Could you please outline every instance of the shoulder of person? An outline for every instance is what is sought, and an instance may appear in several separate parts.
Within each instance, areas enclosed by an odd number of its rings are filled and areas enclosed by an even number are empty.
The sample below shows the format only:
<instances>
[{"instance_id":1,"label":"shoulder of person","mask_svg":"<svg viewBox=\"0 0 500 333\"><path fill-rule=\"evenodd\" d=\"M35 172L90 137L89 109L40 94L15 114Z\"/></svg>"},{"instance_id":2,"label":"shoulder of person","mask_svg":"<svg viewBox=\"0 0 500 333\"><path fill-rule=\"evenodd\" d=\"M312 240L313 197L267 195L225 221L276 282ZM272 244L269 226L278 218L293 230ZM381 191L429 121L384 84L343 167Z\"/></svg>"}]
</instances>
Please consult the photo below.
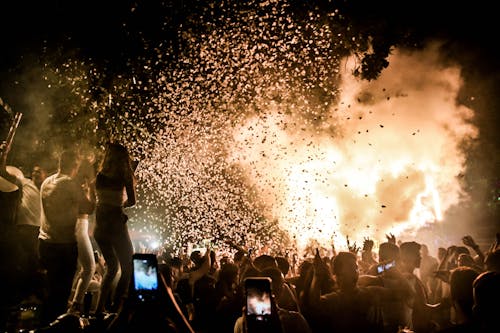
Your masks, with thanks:
<instances>
[{"instance_id":1,"label":"shoulder of person","mask_svg":"<svg viewBox=\"0 0 500 333\"><path fill-rule=\"evenodd\" d=\"M38 189L32 179L28 178L19 179L19 180L23 187L24 186L36 189L37 191Z\"/></svg>"},{"instance_id":2,"label":"shoulder of person","mask_svg":"<svg viewBox=\"0 0 500 333\"><path fill-rule=\"evenodd\" d=\"M279 308L278 313L283 331L285 333L306 333L311 332L309 325L303 315L300 312Z\"/></svg>"},{"instance_id":3,"label":"shoulder of person","mask_svg":"<svg viewBox=\"0 0 500 333\"><path fill-rule=\"evenodd\" d=\"M69 176L65 175L58 181L61 183L63 183L69 187L73 190L82 191L83 193L83 190L81 186L77 181L77 180Z\"/></svg>"},{"instance_id":4,"label":"shoulder of person","mask_svg":"<svg viewBox=\"0 0 500 333\"><path fill-rule=\"evenodd\" d=\"M54 185L57 178L56 179L57 175L58 174L54 174L49 176L42 182L40 189L41 193L42 192L48 187L50 188L51 187Z\"/></svg>"},{"instance_id":5,"label":"shoulder of person","mask_svg":"<svg viewBox=\"0 0 500 333\"><path fill-rule=\"evenodd\" d=\"M244 331L244 329L243 324L244 326L243 317L241 316L237 318L234 325L234 333L243 333Z\"/></svg>"},{"instance_id":6,"label":"shoulder of person","mask_svg":"<svg viewBox=\"0 0 500 333\"><path fill-rule=\"evenodd\" d=\"M376 285L380 286L384 284L383 283L381 276L377 275L363 274L364 275L360 275L358 279L358 285L363 286L371 286Z\"/></svg>"}]
</instances>

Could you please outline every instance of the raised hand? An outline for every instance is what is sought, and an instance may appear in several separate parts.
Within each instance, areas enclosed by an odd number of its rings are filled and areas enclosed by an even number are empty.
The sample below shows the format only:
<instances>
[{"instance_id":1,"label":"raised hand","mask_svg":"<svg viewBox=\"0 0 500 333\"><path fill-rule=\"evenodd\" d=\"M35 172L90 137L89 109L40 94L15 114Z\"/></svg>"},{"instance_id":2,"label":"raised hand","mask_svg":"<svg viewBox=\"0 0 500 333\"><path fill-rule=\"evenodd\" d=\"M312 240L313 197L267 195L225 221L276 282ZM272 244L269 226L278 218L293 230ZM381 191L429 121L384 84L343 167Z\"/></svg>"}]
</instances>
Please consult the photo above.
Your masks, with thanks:
<instances>
[{"instance_id":1,"label":"raised hand","mask_svg":"<svg viewBox=\"0 0 500 333\"><path fill-rule=\"evenodd\" d=\"M386 235L387 240L389 243L396 244L396 239L395 235L394 235L391 233L387 234Z\"/></svg>"},{"instance_id":2,"label":"raised hand","mask_svg":"<svg viewBox=\"0 0 500 333\"><path fill-rule=\"evenodd\" d=\"M462 238L463 244L472 248L476 248L478 247L474 240L470 235L467 235Z\"/></svg>"},{"instance_id":3,"label":"raised hand","mask_svg":"<svg viewBox=\"0 0 500 333\"><path fill-rule=\"evenodd\" d=\"M358 251L359 252L360 249L361 248L356 246L356 242L354 242L351 246L348 236L346 236L347 245L349 252L350 252L357 255Z\"/></svg>"},{"instance_id":4,"label":"raised hand","mask_svg":"<svg viewBox=\"0 0 500 333\"><path fill-rule=\"evenodd\" d=\"M370 239L367 237L365 237L363 243L363 251L370 251L372 250L374 245L374 241Z\"/></svg>"},{"instance_id":5,"label":"raised hand","mask_svg":"<svg viewBox=\"0 0 500 333\"><path fill-rule=\"evenodd\" d=\"M499 247L500 243L500 234L498 231L496 234L495 240L491 245L488 251L488 253L492 253Z\"/></svg>"}]
</instances>

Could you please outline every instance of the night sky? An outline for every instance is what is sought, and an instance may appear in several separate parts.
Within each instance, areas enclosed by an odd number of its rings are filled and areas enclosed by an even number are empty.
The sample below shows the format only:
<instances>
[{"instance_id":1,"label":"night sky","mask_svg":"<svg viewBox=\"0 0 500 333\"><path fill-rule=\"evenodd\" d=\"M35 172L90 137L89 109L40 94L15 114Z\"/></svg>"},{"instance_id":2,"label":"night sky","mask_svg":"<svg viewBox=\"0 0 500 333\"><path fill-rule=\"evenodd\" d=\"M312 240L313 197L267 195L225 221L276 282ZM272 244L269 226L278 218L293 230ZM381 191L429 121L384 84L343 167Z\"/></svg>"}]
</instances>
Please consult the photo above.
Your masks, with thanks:
<instances>
[{"instance_id":1,"label":"night sky","mask_svg":"<svg viewBox=\"0 0 500 333\"><path fill-rule=\"evenodd\" d=\"M62 47L66 49L79 48L84 56L104 61L119 63L124 57L143 52L143 41L147 40L155 43L172 39L189 14L205 6L210 2L195 0L133 1L129 0L100 1L96 0L67 2L51 0L42 2L20 0L22 1L4 1L0 6L2 15L0 36L2 41L1 65L4 70L17 66L21 62L20 57L27 53L40 54L44 48ZM335 1L355 22L364 22L368 25L383 22L390 22L394 33L398 28L409 28L426 37L444 37L456 46L472 51L476 50L484 61L481 66L497 60L498 52L494 42L498 29L496 25L496 12L489 1L476 1L470 4L451 1L411 1L402 3L398 1L345 1ZM327 0L311 1L293 1L287 1L298 10L305 8L329 8L332 2ZM229 4L235 1L220 1Z\"/></svg>"}]
</instances>

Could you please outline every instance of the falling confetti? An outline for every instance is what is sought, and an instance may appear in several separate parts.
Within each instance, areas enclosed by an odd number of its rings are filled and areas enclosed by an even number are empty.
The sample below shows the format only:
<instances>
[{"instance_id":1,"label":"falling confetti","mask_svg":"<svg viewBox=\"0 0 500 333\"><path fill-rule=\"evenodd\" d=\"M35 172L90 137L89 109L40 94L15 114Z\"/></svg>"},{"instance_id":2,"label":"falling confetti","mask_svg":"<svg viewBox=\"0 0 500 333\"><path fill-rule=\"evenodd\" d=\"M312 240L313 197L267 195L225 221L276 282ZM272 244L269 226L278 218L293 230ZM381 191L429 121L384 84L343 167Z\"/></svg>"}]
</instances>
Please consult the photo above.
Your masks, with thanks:
<instances>
[{"instance_id":1,"label":"falling confetti","mask_svg":"<svg viewBox=\"0 0 500 333\"><path fill-rule=\"evenodd\" d=\"M132 233L154 235L163 245L178 249L207 238L221 248L228 242L257 248L266 246L279 252L286 248L304 249L313 242L328 248L332 242L342 245L348 235L357 240L367 237L382 239L387 232L397 235L410 234L425 226L442 220L444 212L463 198L463 190L457 177L464 171L466 156L460 145L477 137L477 130L470 122L474 111L454 103L461 85L460 68L439 66L435 47L413 53L395 49L389 60L390 64L377 81L361 81L352 74L358 65L354 57L347 57L338 50L345 39L323 20L338 16L338 12L308 15L307 20L298 20L288 11L287 1L225 3L201 13L204 29L186 29L179 32L180 50L173 51L170 45L152 46L154 56L139 59L142 66L135 66L133 72L114 77L108 88L96 91L94 82L109 80L93 63L69 59L61 66L48 65L48 81L69 88L76 99L86 106L87 118L83 125L89 133L125 143L139 163L136 172L139 193L138 204L129 210ZM75 120L82 111L75 110Z\"/></svg>"}]
</instances>

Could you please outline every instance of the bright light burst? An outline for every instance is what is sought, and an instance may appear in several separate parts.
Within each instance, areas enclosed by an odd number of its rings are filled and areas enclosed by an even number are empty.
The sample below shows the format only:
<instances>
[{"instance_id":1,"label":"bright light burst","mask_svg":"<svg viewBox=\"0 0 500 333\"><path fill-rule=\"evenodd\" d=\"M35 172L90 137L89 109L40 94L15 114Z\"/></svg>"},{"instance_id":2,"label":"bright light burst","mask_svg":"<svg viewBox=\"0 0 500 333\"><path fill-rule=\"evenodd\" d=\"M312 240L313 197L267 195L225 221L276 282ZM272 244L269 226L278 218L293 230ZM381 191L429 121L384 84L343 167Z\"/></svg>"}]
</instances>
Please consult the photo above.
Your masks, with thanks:
<instances>
[{"instance_id":1,"label":"bright light burst","mask_svg":"<svg viewBox=\"0 0 500 333\"><path fill-rule=\"evenodd\" d=\"M105 128L110 137L127 145L135 157L141 160L137 170L140 197L137 207L130 210L131 224L138 231L153 232L161 237L164 243L175 248L210 237L221 247L227 239L239 245L273 247L279 251L289 247L305 248L312 240L327 247L333 241L343 247L346 237L360 240L364 237L382 239L385 233L404 235L442 219L448 209L462 200L464 195L458 176L464 172L466 156L460 145L477 137L477 129L470 124L473 111L455 103L461 83L459 68L439 66L435 47L411 54L396 50L389 59L390 65L377 81L359 81L352 76L352 62L340 56L335 45L344 39L322 20L339 14L327 13L321 17L311 13L306 21L297 21L288 13L286 1L256 1L217 8L219 16L205 15L206 29L180 31L181 49L174 57L168 47L158 47L154 58L143 59L142 70L115 78L111 91L103 92L100 99L89 98L88 81L100 75L84 66L86 75L65 76L73 85L73 91L90 105L95 130Z\"/></svg>"},{"instance_id":2,"label":"bright light burst","mask_svg":"<svg viewBox=\"0 0 500 333\"><path fill-rule=\"evenodd\" d=\"M347 70L339 87L341 92L338 104L330 107L331 116L319 126L290 126L297 123L293 114L285 116L278 107L270 108L268 117L255 117L235 131L238 148L233 156L252 176L248 178L264 193L270 194L266 201L272 203L271 213L280 221L280 225L297 239L299 248L303 248L314 238L326 247L332 238L336 244L344 244L346 235L355 240L367 237L383 240L385 234L410 236L420 228L443 219L444 212L464 197L459 177L464 171L465 155L461 145L477 136L477 129L468 122L473 115L473 111L455 103L461 81L458 68L443 68L438 65L435 49L431 47L427 52L408 54L396 51L390 60L391 65L376 82L363 82L356 79Z\"/></svg>"}]
</instances>

